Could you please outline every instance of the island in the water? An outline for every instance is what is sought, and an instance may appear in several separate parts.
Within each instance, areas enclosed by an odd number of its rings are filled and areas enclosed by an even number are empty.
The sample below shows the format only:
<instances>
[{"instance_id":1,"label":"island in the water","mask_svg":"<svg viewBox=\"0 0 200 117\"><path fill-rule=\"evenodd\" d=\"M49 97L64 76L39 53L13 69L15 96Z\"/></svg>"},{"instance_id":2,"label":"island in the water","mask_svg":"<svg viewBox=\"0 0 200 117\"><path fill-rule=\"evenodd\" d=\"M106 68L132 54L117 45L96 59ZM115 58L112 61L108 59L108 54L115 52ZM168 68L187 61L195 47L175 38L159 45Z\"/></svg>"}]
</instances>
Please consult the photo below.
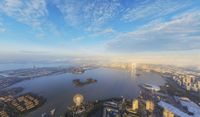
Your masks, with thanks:
<instances>
[{"instance_id":1,"label":"island in the water","mask_svg":"<svg viewBox=\"0 0 200 117\"><path fill-rule=\"evenodd\" d=\"M74 85L78 87L82 87L89 84L96 83L98 81L96 79L88 78L84 81L79 80L81 79L74 79L73 81Z\"/></svg>"}]
</instances>

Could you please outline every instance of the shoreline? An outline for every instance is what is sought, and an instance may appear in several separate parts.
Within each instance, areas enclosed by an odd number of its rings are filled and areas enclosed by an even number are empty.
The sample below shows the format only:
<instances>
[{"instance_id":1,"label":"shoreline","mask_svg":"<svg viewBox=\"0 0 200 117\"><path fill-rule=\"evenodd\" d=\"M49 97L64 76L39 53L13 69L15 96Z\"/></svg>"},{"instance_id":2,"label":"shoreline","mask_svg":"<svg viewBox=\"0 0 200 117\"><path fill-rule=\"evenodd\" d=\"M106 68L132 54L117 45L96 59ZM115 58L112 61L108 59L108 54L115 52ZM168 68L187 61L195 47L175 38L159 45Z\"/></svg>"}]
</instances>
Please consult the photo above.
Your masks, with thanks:
<instances>
[{"instance_id":1,"label":"shoreline","mask_svg":"<svg viewBox=\"0 0 200 117\"><path fill-rule=\"evenodd\" d=\"M65 68L59 67L43 67L39 68L32 68L24 69L12 70L0 71L1 74L6 74L3 76L1 75L2 78L0 78L0 89L2 90L17 83L21 82L25 80L28 80L42 77L46 76L57 75L61 74L70 73L80 75L78 74L83 74L85 71L94 69L93 67L89 69L90 68L74 67L69 67Z\"/></svg>"}]
</instances>

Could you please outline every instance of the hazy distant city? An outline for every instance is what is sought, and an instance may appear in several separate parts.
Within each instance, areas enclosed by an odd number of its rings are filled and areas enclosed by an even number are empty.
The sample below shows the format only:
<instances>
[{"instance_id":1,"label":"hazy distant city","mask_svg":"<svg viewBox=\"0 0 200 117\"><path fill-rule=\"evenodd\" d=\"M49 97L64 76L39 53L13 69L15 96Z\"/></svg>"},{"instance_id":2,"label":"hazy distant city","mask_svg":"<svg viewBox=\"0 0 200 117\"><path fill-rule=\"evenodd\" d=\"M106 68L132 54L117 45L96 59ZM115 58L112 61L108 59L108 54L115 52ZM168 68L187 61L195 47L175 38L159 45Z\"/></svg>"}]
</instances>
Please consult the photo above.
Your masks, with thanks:
<instances>
[{"instance_id":1,"label":"hazy distant city","mask_svg":"<svg viewBox=\"0 0 200 117\"><path fill-rule=\"evenodd\" d=\"M0 0L0 117L200 117L200 0Z\"/></svg>"}]
</instances>

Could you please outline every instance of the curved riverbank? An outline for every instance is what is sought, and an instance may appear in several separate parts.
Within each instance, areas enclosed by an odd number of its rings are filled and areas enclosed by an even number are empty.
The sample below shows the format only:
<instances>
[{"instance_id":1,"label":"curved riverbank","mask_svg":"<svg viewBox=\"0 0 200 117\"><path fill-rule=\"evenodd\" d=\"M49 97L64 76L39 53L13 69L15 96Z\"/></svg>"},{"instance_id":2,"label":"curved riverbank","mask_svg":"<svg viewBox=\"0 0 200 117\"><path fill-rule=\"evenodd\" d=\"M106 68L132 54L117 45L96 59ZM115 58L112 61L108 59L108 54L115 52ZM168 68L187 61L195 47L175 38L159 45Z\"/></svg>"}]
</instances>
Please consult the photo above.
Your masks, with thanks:
<instances>
[{"instance_id":1,"label":"curved riverbank","mask_svg":"<svg viewBox=\"0 0 200 117\"><path fill-rule=\"evenodd\" d=\"M90 70L82 74L73 74L69 73L49 76L47 76L35 79L24 81L16 84L9 88L16 87L23 87L24 89L23 93L28 92L32 92L42 96L46 98L47 102L41 107L34 111L29 113L26 117L30 117L41 116L42 113L49 112L53 109L55 108L59 108L59 110L56 110L55 116L58 116L63 115L65 111L67 106L72 104L72 98L75 94L79 93L83 94L86 99L86 100L90 101L101 100L110 98L114 97L118 97L125 96L123 97L132 99L135 98L139 95L140 89L138 85L145 83L153 84L157 84L164 85L166 81L157 74L149 72L149 73L140 71L140 76L135 75L135 76L126 71L103 68L98 68L100 69L96 69ZM87 80L83 78L87 78L91 77L97 80L98 80L98 82L90 84L91 85L86 85L83 87L75 87L72 81L75 79Z\"/></svg>"}]
</instances>

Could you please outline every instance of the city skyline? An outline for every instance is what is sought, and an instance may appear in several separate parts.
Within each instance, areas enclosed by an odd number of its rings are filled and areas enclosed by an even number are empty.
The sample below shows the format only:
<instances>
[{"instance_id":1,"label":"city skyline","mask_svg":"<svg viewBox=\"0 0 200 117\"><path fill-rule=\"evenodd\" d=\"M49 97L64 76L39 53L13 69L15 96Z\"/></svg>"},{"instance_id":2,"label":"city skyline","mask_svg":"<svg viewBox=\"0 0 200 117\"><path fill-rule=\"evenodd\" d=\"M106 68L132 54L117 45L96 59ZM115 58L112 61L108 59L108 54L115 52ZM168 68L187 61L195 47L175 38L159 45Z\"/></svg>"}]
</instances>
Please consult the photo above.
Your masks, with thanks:
<instances>
[{"instance_id":1,"label":"city skyline","mask_svg":"<svg viewBox=\"0 0 200 117\"><path fill-rule=\"evenodd\" d=\"M0 4L0 54L4 60L5 59L11 56L14 58L19 56L22 57L26 57L27 55L43 57L44 55L49 56L97 56L120 57L136 61L167 63L185 64L188 65L200 65L198 61L200 58L200 6L199 8L200 2L197 0L184 0L186 1L178 0L174 1L174 0L124 0L91 0L86 1L54 0L50 1L46 0L33 0L29 1L21 0L2 0Z\"/></svg>"}]
</instances>

